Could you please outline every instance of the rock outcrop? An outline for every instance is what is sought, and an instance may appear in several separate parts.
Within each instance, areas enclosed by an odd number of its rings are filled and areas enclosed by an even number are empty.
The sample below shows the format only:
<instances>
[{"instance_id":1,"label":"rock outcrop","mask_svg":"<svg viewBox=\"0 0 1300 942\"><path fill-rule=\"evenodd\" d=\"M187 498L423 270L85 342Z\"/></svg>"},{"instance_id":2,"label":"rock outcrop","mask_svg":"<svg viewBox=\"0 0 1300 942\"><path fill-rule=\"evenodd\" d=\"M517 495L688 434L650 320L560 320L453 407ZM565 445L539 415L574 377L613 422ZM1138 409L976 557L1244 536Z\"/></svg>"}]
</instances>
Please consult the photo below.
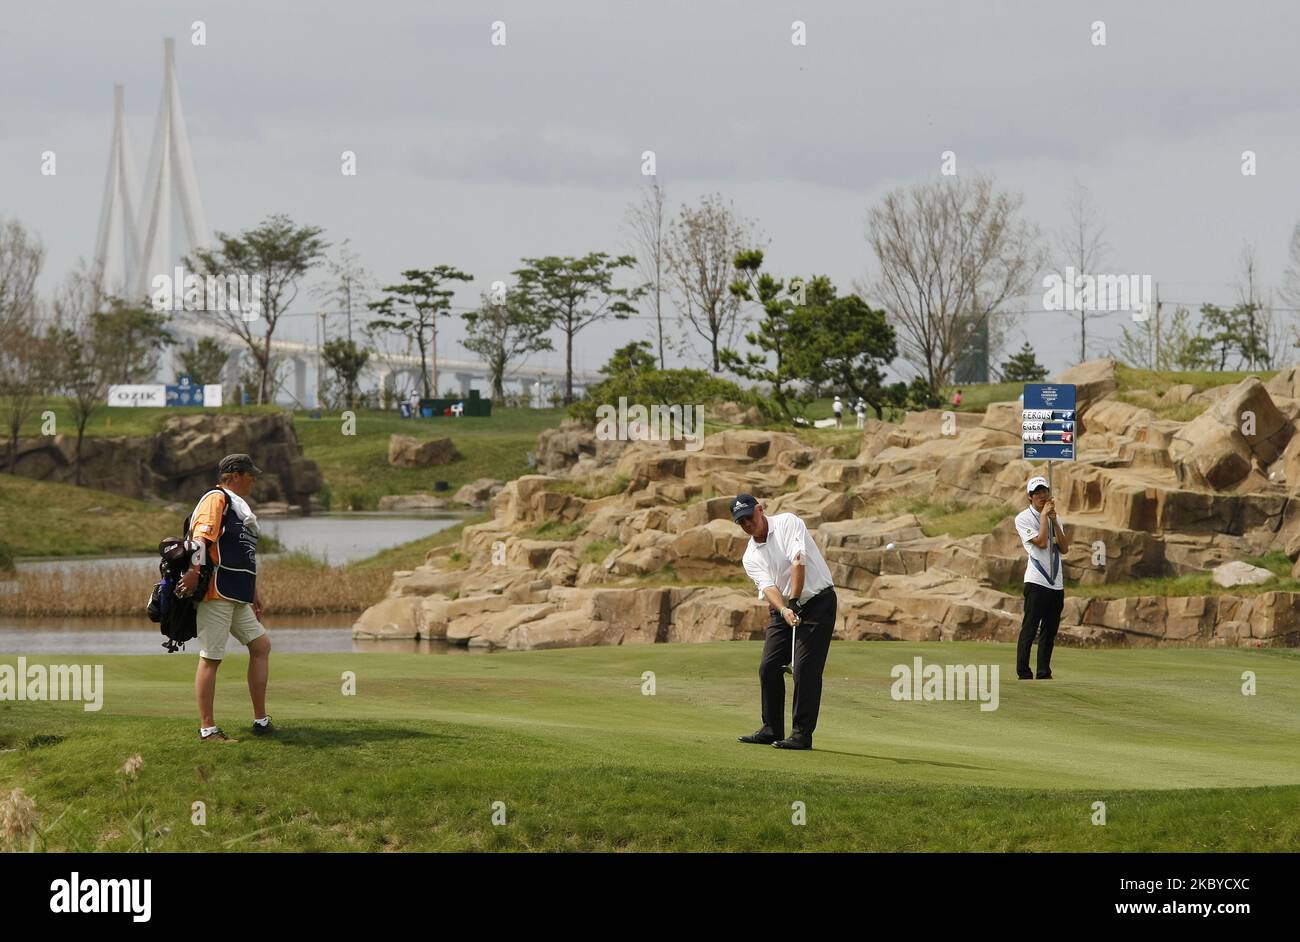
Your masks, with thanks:
<instances>
[{"instance_id":1,"label":"rock outcrop","mask_svg":"<svg viewBox=\"0 0 1300 942\"><path fill-rule=\"evenodd\" d=\"M449 464L463 457L456 449L450 438L441 438L422 442L412 436L394 434L389 437L388 462L391 466L407 468L418 468Z\"/></svg>"},{"instance_id":2,"label":"rock outcrop","mask_svg":"<svg viewBox=\"0 0 1300 942\"><path fill-rule=\"evenodd\" d=\"M806 522L832 570L842 603L837 638L890 640L1015 640L1024 606L1018 589L1027 561L1012 519L1025 504L1024 482L1043 468L1021 458L1018 402L993 403L983 415L935 410L908 414L901 424L867 420L858 454L845 458L786 433L739 428L708 434L697 451L676 442L607 442L571 423L541 435L536 453L538 471L509 482L490 498L494 519L465 529L458 551L464 569L446 570L441 552L415 571L395 574L388 598L357 620L358 636L419 635L469 645L524 648L762 637L768 611L739 567L747 538L729 519L729 498L737 492L755 493L770 513L795 512ZM1286 371L1264 384L1256 378L1197 394L1191 386L1120 398L1114 361L1094 361L1065 372L1058 380L1078 384L1081 435L1077 461L1057 464L1052 482L1072 543L1062 562L1070 582L1104 589L1099 598L1068 594L1059 643L1083 645L1300 645L1300 593L1265 590L1274 573L1244 561L1278 550L1300 563L1300 435L1300 372ZM1105 598L1105 585L1216 570L1229 591L1243 585L1240 595ZM926 522L941 505L988 520L974 534L955 539ZM1187 422L1157 416L1184 414L1202 412Z\"/></svg>"},{"instance_id":3,"label":"rock outcrop","mask_svg":"<svg viewBox=\"0 0 1300 942\"><path fill-rule=\"evenodd\" d=\"M317 464L303 456L290 412L249 415L215 412L165 417L158 434L148 437L94 437L83 439L81 484L135 498L154 496L185 502L196 500L215 481L220 458L233 453L248 453L264 472L255 485L252 497L259 504L283 502L310 512L312 496L324 487ZM76 435L60 435L19 439L15 471L22 476L61 483L75 483ZM0 450L0 470L7 471L8 450Z\"/></svg>"}]
</instances>

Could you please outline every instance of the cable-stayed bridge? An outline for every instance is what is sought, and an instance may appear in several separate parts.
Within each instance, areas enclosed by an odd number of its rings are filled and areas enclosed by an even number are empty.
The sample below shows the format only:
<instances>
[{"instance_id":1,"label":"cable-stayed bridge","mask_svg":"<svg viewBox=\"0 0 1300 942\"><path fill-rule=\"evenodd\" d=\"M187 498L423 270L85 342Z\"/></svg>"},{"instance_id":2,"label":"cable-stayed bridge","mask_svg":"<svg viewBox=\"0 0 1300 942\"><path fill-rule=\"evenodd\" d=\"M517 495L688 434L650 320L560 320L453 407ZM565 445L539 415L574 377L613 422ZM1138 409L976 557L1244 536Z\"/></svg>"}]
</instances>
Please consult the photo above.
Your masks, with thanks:
<instances>
[{"instance_id":1,"label":"cable-stayed bridge","mask_svg":"<svg viewBox=\"0 0 1300 942\"><path fill-rule=\"evenodd\" d=\"M176 78L174 39L165 38L163 84L143 190L137 190L133 154L125 123L125 88L114 85L114 119L105 184L97 230L93 273L101 293L129 299L148 298L155 275L171 277L185 255L211 244ZM272 339L272 358L288 366L276 400L306 407L317 407L322 366L321 343L286 339ZM176 317L171 329L183 345L210 336L230 352L220 380L229 390L251 363L245 344L214 314L192 313ZM420 357L407 353L390 354L375 352L363 378L362 388L390 388L400 396L418 385L421 372ZM434 395L447 389L446 376L454 377L457 394L467 394L472 383L488 395L489 370L481 360L437 357ZM523 365L507 373L506 381L544 403L564 379L564 369ZM180 363L174 352L162 358L159 381L172 382ZM599 374L574 371L575 389L598 381Z\"/></svg>"}]
</instances>

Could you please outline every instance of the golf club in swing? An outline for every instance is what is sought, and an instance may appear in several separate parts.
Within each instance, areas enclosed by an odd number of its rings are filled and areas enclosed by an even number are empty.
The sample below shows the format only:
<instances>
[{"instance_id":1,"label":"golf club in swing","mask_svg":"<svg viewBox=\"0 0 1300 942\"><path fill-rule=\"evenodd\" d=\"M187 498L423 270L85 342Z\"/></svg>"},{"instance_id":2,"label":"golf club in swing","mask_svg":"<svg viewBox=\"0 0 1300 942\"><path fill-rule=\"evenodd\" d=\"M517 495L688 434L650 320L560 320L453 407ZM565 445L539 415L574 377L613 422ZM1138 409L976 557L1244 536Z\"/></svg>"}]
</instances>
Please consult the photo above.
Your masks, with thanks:
<instances>
[{"instance_id":1,"label":"golf club in swing","mask_svg":"<svg viewBox=\"0 0 1300 942\"><path fill-rule=\"evenodd\" d=\"M783 666L783 672L792 675L793 673L793 666L795 655L795 635L798 623L792 626L791 658L789 663Z\"/></svg>"}]
</instances>

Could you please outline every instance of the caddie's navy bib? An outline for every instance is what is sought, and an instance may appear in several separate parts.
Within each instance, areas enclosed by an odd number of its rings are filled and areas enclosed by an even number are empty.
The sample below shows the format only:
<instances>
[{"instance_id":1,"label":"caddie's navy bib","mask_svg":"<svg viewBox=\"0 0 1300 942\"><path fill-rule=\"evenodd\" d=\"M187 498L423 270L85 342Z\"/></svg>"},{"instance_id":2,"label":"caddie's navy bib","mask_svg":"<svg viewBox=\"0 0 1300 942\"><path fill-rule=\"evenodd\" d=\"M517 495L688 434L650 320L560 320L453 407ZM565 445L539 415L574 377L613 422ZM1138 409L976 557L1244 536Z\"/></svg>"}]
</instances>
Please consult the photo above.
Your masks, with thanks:
<instances>
[{"instance_id":1,"label":"caddie's navy bib","mask_svg":"<svg viewBox=\"0 0 1300 942\"><path fill-rule=\"evenodd\" d=\"M225 496L225 507L222 517L221 532L217 542L219 559L214 574L217 595L224 599L252 604L256 596L256 546L259 533L245 525L235 510L229 493L221 488L214 488Z\"/></svg>"}]
</instances>

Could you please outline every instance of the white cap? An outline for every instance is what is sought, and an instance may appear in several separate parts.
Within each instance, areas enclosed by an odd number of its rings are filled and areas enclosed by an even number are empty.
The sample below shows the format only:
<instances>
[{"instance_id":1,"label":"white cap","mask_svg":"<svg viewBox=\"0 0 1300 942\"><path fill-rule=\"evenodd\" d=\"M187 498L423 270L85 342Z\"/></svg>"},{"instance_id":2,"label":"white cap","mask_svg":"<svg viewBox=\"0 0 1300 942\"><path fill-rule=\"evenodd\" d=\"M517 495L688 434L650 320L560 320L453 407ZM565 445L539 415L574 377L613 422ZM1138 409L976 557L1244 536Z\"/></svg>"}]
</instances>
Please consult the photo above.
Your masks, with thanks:
<instances>
[{"instance_id":1,"label":"white cap","mask_svg":"<svg viewBox=\"0 0 1300 942\"><path fill-rule=\"evenodd\" d=\"M835 402L840 400L840 398L838 395L834 397Z\"/></svg>"},{"instance_id":2,"label":"white cap","mask_svg":"<svg viewBox=\"0 0 1300 942\"><path fill-rule=\"evenodd\" d=\"M1027 492L1032 494L1039 486L1045 487L1049 486L1047 479L1041 476L1035 476L1028 481L1027 488Z\"/></svg>"}]
</instances>

